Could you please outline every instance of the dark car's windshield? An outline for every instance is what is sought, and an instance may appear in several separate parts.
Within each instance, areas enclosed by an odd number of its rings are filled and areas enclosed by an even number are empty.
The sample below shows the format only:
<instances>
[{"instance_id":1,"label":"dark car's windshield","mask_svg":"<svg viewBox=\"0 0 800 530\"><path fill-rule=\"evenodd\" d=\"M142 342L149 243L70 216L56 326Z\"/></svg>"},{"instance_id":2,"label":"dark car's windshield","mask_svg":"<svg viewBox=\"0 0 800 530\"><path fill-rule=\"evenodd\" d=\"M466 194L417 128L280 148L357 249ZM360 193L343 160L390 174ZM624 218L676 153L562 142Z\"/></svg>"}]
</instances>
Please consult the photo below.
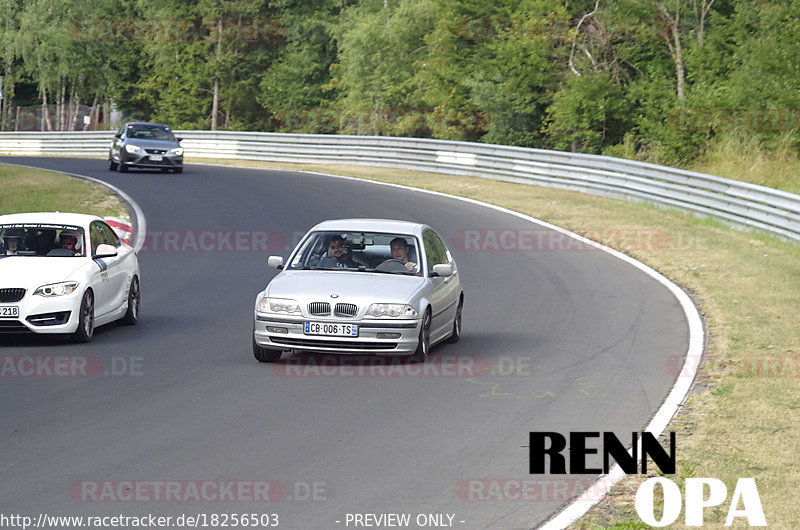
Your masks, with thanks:
<instances>
[{"instance_id":1,"label":"dark car's windshield","mask_svg":"<svg viewBox=\"0 0 800 530\"><path fill-rule=\"evenodd\" d=\"M128 124L126 131L126 138L131 139L160 140L171 141L175 141L175 137L168 127L148 124Z\"/></svg>"},{"instance_id":2,"label":"dark car's windshield","mask_svg":"<svg viewBox=\"0 0 800 530\"><path fill-rule=\"evenodd\" d=\"M77 226L46 223L18 223L0 225L0 259L12 256L22 256L76 257L85 255L85 241L83 228Z\"/></svg>"},{"instance_id":3,"label":"dark car's windshield","mask_svg":"<svg viewBox=\"0 0 800 530\"><path fill-rule=\"evenodd\" d=\"M406 234L388 233L321 231L311 233L302 243L289 264L288 269L326 269L359 272L373 272L397 274L421 275L419 244L415 236Z\"/></svg>"}]
</instances>

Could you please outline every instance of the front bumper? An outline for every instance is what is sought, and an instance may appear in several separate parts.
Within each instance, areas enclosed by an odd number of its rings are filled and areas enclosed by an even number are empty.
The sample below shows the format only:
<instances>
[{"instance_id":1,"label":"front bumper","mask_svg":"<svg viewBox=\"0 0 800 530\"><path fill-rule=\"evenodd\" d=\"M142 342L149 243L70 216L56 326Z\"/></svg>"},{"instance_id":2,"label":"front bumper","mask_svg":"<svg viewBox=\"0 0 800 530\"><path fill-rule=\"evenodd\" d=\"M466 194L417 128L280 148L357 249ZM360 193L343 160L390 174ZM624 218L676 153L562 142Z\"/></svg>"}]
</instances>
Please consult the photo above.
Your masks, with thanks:
<instances>
[{"instance_id":1,"label":"front bumper","mask_svg":"<svg viewBox=\"0 0 800 530\"><path fill-rule=\"evenodd\" d=\"M0 334L11 333L68 334L75 332L78 326L80 304L83 292L74 292L70 294L57 297L44 297L27 292L21 301L10 303L0 303L0 306L15 306L19 308L19 316L15 318L0 318Z\"/></svg>"},{"instance_id":2,"label":"front bumper","mask_svg":"<svg viewBox=\"0 0 800 530\"><path fill-rule=\"evenodd\" d=\"M328 319L278 316L256 312L254 337L257 344L262 348L281 351L290 350L319 353L391 355L401 356L414 354L417 347L421 319L383 320L378 319L355 321L351 319ZM304 323L310 321L340 324L358 324L360 334L356 337L309 335L304 333Z\"/></svg>"},{"instance_id":3,"label":"front bumper","mask_svg":"<svg viewBox=\"0 0 800 530\"><path fill-rule=\"evenodd\" d=\"M161 169L165 168L172 169L183 168L183 156L163 154L152 154L148 153L140 154L133 154L127 153L122 156L120 163L126 166L137 168L146 168Z\"/></svg>"}]
</instances>

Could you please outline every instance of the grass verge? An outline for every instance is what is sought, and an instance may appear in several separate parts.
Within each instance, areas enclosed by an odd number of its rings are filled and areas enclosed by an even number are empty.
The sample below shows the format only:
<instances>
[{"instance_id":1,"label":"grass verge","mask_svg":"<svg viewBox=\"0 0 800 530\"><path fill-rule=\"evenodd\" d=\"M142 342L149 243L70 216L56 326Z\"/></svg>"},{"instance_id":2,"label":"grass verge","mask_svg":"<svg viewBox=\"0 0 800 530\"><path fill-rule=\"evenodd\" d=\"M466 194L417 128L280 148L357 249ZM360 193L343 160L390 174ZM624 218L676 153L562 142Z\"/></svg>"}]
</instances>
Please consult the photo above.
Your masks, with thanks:
<instances>
[{"instance_id":1,"label":"grass verge","mask_svg":"<svg viewBox=\"0 0 800 530\"><path fill-rule=\"evenodd\" d=\"M0 164L0 214L45 211L56 211L94 214L100 216L128 216L127 209L113 193L103 186L87 181L55 172L10 165Z\"/></svg>"},{"instance_id":2,"label":"grass verge","mask_svg":"<svg viewBox=\"0 0 800 530\"><path fill-rule=\"evenodd\" d=\"M718 478L726 484L729 496L720 509L706 509L706 528L721 528L724 524L732 493L739 477L755 477L768 525L774 528L800 528L800 506L793 495L800 489L800 474L793 462L800 449L800 336L797 332L797 316L800 305L800 246L764 234L735 230L713 220L702 220L681 212L578 193L525 185L394 169L331 165L273 164L236 161L232 165L326 172L400 184L473 198L512 209L577 232L629 254L656 269L693 294L709 326L706 357L693 392L670 427L677 435L678 476L669 477L680 485L688 477ZM633 506L635 490L646 477L631 476L618 485L608 498L577 523L574 528L644 528ZM627 233L656 235L645 239L619 236ZM682 516L671 528L681 528ZM743 517L733 523L742 527Z\"/></svg>"},{"instance_id":3,"label":"grass verge","mask_svg":"<svg viewBox=\"0 0 800 530\"><path fill-rule=\"evenodd\" d=\"M771 145L767 146L755 136L744 137L729 135L722 138L710 146L703 156L687 165L686 169L774 188L796 194L800 192L800 181L797 177L800 164L800 156L795 146L796 139L791 135L787 134L775 140Z\"/></svg>"}]
</instances>

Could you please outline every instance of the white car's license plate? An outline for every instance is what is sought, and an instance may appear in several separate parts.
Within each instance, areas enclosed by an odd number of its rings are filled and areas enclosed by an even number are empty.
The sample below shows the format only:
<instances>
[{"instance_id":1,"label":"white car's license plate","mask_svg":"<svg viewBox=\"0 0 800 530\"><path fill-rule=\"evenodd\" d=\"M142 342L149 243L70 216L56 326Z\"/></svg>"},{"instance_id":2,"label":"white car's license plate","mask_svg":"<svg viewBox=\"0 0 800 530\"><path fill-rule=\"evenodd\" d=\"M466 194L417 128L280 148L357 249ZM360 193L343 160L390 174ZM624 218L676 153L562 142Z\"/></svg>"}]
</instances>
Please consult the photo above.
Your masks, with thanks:
<instances>
[{"instance_id":1,"label":"white car's license plate","mask_svg":"<svg viewBox=\"0 0 800 530\"><path fill-rule=\"evenodd\" d=\"M308 335L342 336L349 337L358 337L358 325L352 324L317 322L305 322L304 327L304 333Z\"/></svg>"},{"instance_id":2,"label":"white car's license plate","mask_svg":"<svg viewBox=\"0 0 800 530\"><path fill-rule=\"evenodd\" d=\"M0 318L19 318L19 306L0 306Z\"/></svg>"},{"instance_id":3,"label":"white car's license plate","mask_svg":"<svg viewBox=\"0 0 800 530\"><path fill-rule=\"evenodd\" d=\"M161 155L151 155L149 156L152 161L161 161L163 160L163 156Z\"/></svg>"}]
</instances>

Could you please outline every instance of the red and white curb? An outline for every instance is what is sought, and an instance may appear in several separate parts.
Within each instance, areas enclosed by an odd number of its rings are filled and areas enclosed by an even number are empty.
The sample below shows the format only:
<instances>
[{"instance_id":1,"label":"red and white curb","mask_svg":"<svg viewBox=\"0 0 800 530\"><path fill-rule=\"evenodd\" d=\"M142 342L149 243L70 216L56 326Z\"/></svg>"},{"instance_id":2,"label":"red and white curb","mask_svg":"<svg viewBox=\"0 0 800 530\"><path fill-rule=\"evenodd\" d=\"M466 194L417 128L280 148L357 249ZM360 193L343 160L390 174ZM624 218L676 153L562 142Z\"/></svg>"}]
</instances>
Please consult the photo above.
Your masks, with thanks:
<instances>
[{"instance_id":1,"label":"red and white curb","mask_svg":"<svg viewBox=\"0 0 800 530\"><path fill-rule=\"evenodd\" d=\"M104 217L104 219L109 226L114 230L117 235L125 244L130 245L132 238L132 230L133 230L131 222L125 220L117 217Z\"/></svg>"}]
</instances>

